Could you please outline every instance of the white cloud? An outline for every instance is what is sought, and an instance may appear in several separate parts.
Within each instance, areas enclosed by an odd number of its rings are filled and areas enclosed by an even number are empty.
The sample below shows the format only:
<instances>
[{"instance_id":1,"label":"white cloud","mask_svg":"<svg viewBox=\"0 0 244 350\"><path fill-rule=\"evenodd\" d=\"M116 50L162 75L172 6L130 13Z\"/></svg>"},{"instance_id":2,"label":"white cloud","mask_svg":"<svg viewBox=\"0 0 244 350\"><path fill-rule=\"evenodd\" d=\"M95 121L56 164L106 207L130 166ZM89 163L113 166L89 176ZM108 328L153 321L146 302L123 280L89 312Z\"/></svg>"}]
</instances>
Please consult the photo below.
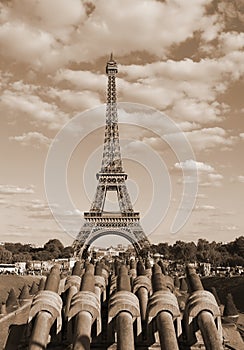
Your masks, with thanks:
<instances>
[{"instance_id":1,"label":"white cloud","mask_svg":"<svg viewBox=\"0 0 244 350\"><path fill-rule=\"evenodd\" d=\"M206 150L213 148L217 146L227 146L229 147L234 144L235 140L236 139L228 135L226 131L222 128L218 127L213 127L211 128L206 128L195 130L185 132L185 134L195 150L199 151Z\"/></svg>"},{"instance_id":2,"label":"white cloud","mask_svg":"<svg viewBox=\"0 0 244 350\"><path fill-rule=\"evenodd\" d=\"M66 107L70 109L68 110L82 111L86 109L93 108L101 104L100 98L98 93L96 92L91 91L87 90L80 91L64 90L60 90L53 88L51 88L47 94L50 98L51 95L53 98L58 97L59 101L60 102Z\"/></svg>"},{"instance_id":3,"label":"white cloud","mask_svg":"<svg viewBox=\"0 0 244 350\"><path fill-rule=\"evenodd\" d=\"M210 180L217 181L222 180L223 179L223 175L215 173L210 173L209 175L208 173L208 177Z\"/></svg>"},{"instance_id":4,"label":"white cloud","mask_svg":"<svg viewBox=\"0 0 244 350\"><path fill-rule=\"evenodd\" d=\"M214 168L208 164L202 163L204 162L200 162L190 159L192 160L187 160L183 162L175 163L174 165L175 169L181 169L187 171L197 170L199 172L213 172L214 170Z\"/></svg>"},{"instance_id":5,"label":"white cloud","mask_svg":"<svg viewBox=\"0 0 244 350\"><path fill-rule=\"evenodd\" d=\"M239 227L235 225L229 225L231 226L226 226L225 229L229 231L234 231L239 230Z\"/></svg>"},{"instance_id":6,"label":"white cloud","mask_svg":"<svg viewBox=\"0 0 244 350\"><path fill-rule=\"evenodd\" d=\"M175 61L171 59L165 61L161 61L145 64L147 65L123 65L119 66L119 71L125 74L128 78L130 80L144 79L156 77L172 80L176 80L181 82L186 81L191 81L191 83L197 82L199 81L212 84L219 80L223 67L219 63L217 59L202 59L198 62L194 61L190 58L186 58L179 61ZM206 75L207 72L210 75Z\"/></svg>"},{"instance_id":7,"label":"white cloud","mask_svg":"<svg viewBox=\"0 0 244 350\"><path fill-rule=\"evenodd\" d=\"M205 210L209 211L207 210L215 210L216 208L215 206L209 205L199 205L201 206L196 205L195 208L195 210L203 211Z\"/></svg>"},{"instance_id":8,"label":"white cloud","mask_svg":"<svg viewBox=\"0 0 244 350\"><path fill-rule=\"evenodd\" d=\"M14 91L21 92L23 94L32 94L37 92L41 89L40 86L37 85L24 83L23 80L18 80L11 83L9 85L11 89L12 90L16 90Z\"/></svg>"},{"instance_id":9,"label":"white cloud","mask_svg":"<svg viewBox=\"0 0 244 350\"><path fill-rule=\"evenodd\" d=\"M238 181L242 183L244 183L244 176L243 175L239 175L238 177Z\"/></svg>"},{"instance_id":10,"label":"white cloud","mask_svg":"<svg viewBox=\"0 0 244 350\"><path fill-rule=\"evenodd\" d=\"M172 117L182 120L192 121L204 124L223 120L230 107L224 103L220 103L217 99L218 95L226 92L231 81L235 81L239 79L244 72L244 53L237 51L215 58L205 58L198 61L194 61L188 58L183 60L177 61L171 60L155 62L143 65L123 65L119 67L119 71L124 75L120 82L122 94L124 99L131 98L141 103L146 103L160 109L164 109Z\"/></svg>"},{"instance_id":11,"label":"white cloud","mask_svg":"<svg viewBox=\"0 0 244 350\"><path fill-rule=\"evenodd\" d=\"M54 78L54 81L58 83L63 82L69 82L80 89L84 89L99 90L103 92L105 88L106 84L106 76L102 74L98 74L88 71L75 70L67 69L59 69Z\"/></svg>"},{"instance_id":12,"label":"white cloud","mask_svg":"<svg viewBox=\"0 0 244 350\"><path fill-rule=\"evenodd\" d=\"M0 31L0 42L3 52L8 56L12 58L18 58L18 61L21 61L27 63L33 62L35 66L40 66L43 55L45 55L45 52L50 51L52 43L54 45L54 39L49 33L35 29L22 22L12 22L14 23L7 22L1 26Z\"/></svg>"},{"instance_id":13,"label":"white cloud","mask_svg":"<svg viewBox=\"0 0 244 350\"><path fill-rule=\"evenodd\" d=\"M223 176L222 175L217 173L215 169L210 165L205 163L192 160L188 160L184 162L174 163L174 168L178 170L183 169L181 170L186 171L190 174L193 171L197 169L198 175L198 180L199 186L204 187L221 187L222 185ZM184 176L184 181L190 183L194 180L191 175L186 175L188 176ZM183 181L183 178L177 181L180 185Z\"/></svg>"},{"instance_id":14,"label":"white cloud","mask_svg":"<svg viewBox=\"0 0 244 350\"><path fill-rule=\"evenodd\" d=\"M194 32L199 30L203 32L214 25L214 17L209 16L203 20L206 6L210 0L195 0L194 6L189 2L176 1L170 2L161 2L154 0L134 0L133 2L126 0L122 3L118 0L111 2L105 0L85 2L74 0L67 1L63 0L53 0L51 4L49 0L34 1L30 4L28 0L23 0L20 5L18 1L13 1L9 7L7 3L2 5L2 17L6 23L0 31L0 41L4 48L3 52L10 58L30 63L32 66L44 68L55 66L73 61L78 62L83 61L88 62L92 59L106 55L113 49L117 54L122 55L135 51L144 51L145 49L152 54L162 57L172 44L183 42L188 38L192 37ZM87 16L87 7L93 7L93 11ZM22 40L24 36L26 40Z\"/></svg>"},{"instance_id":15,"label":"white cloud","mask_svg":"<svg viewBox=\"0 0 244 350\"><path fill-rule=\"evenodd\" d=\"M34 192L33 186L23 187L18 186L14 185L2 185L4 184L0 185L0 194L33 194Z\"/></svg>"},{"instance_id":16,"label":"white cloud","mask_svg":"<svg viewBox=\"0 0 244 350\"><path fill-rule=\"evenodd\" d=\"M199 186L204 187L222 187L222 183L219 181L211 182L205 181L207 182L201 182L200 181Z\"/></svg>"},{"instance_id":17,"label":"white cloud","mask_svg":"<svg viewBox=\"0 0 244 350\"><path fill-rule=\"evenodd\" d=\"M195 122L199 122L204 124L206 123L219 121L223 118L224 110L225 106L215 101L216 102L209 103L204 101L200 101L197 99L186 98L182 98L175 102L171 111L170 114L178 119L190 121Z\"/></svg>"},{"instance_id":18,"label":"white cloud","mask_svg":"<svg viewBox=\"0 0 244 350\"><path fill-rule=\"evenodd\" d=\"M70 50L66 50L70 45L71 36L76 30L77 25L80 25L86 17L84 6L79 0L70 0L68 5L66 0L54 0L50 3L48 0L38 1L32 1L31 3L27 0L23 0L21 4L17 1L13 1L9 7L8 4L1 5L3 22L5 22L0 29L0 41L2 49L2 53L6 57L11 59L30 64L33 68L48 70L53 69L68 62Z\"/></svg>"},{"instance_id":19,"label":"white cloud","mask_svg":"<svg viewBox=\"0 0 244 350\"><path fill-rule=\"evenodd\" d=\"M202 193L198 193L197 196L197 198L202 198L200 199L204 198L207 198L207 195Z\"/></svg>"},{"instance_id":20,"label":"white cloud","mask_svg":"<svg viewBox=\"0 0 244 350\"><path fill-rule=\"evenodd\" d=\"M232 32L224 32L219 35L219 37L220 49L225 53L229 53L234 51L243 49L244 47L244 33Z\"/></svg>"},{"instance_id":21,"label":"white cloud","mask_svg":"<svg viewBox=\"0 0 244 350\"><path fill-rule=\"evenodd\" d=\"M41 144L49 146L48 145L50 144L51 140L52 139L50 139L42 134L43 133L35 132L29 132L24 134L20 136L13 136L9 137L9 140L19 142L21 145L26 146L30 145L33 146L39 147Z\"/></svg>"},{"instance_id":22,"label":"white cloud","mask_svg":"<svg viewBox=\"0 0 244 350\"><path fill-rule=\"evenodd\" d=\"M86 16L85 9L82 3L78 0L69 0L68 6L66 0L53 0L50 2L49 0L35 1L22 0L21 4L16 0L12 1L12 5L11 9L9 9L11 17L16 20L23 19L30 24L38 28L42 28L43 30L52 31L57 35L63 33L64 29L71 27L76 24L77 26Z\"/></svg>"},{"instance_id":23,"label":"white cloud","mask_svg":"<svg viewBox=\"0 0 244 350\"><path fill-rule=\"evenodd\" d=\"M6 106L12 110L14 110L30 117L34 121L38 121L46 125L51 129L57 129L61 127L69 120L68 115L59 109L54 103L50 104L42 100L39 96L30 94L23 94L20 92L13 92L9 90L5 90L1 98L1 102L3 106Z\"/></svg>"},{"instance_id":24,"label":"white cloud","mask_svg":"<svg viewBox=\"0 0 244 350\"><path fill-rule=\"evenodd\" d=\"M5 205L9 203L5 200L6 199L1 198L0 199L0 205Z\"/></svg>"}]
</instances>

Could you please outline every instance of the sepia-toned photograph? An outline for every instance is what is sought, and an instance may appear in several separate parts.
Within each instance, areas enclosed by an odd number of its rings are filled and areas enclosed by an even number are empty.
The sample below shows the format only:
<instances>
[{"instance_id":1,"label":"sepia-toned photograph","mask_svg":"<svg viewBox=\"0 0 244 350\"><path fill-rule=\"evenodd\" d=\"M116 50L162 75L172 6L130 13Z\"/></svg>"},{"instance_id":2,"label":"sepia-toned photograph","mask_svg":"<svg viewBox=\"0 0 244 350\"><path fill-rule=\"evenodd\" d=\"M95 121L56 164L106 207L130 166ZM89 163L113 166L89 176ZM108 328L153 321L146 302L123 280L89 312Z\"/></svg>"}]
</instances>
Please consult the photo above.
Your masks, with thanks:
<instances>
[{"instance_id":1,"label":"sepia-toned photograph","mask_svg":"<svg viewBox=\"0 0 244 350\"><path fill-rule=\"evenodd\" d=\"M244 0L0 0L0 161L0 350L154 350L244 350L244 125L243 121L244 107Z\"/></svg>"}]
</instances>

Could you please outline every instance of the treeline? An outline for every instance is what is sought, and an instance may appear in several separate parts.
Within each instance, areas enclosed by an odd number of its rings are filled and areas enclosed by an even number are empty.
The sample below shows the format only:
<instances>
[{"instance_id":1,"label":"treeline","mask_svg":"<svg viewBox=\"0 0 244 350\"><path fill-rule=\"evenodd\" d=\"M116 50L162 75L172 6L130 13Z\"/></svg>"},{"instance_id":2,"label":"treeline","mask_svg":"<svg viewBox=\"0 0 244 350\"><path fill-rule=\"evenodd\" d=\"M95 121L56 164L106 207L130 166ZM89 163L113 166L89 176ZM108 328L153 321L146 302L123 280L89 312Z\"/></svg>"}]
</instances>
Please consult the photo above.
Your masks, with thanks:
<instances>
[{"instance_id":1,"label":"treeline","mask_svg":"<svg viewBox=\"0 0 244 350\"><path fill-rule=\"evenodd\" d=\"M172 246L167 243L152 244L150 248L150 253L153 254L158 253L167 259L174 260L181 262L210 262L214 266L244 266L244 236L242 236L229 243L218 243L214 241L210 242L205 239L199 239L197 243L192 242L176 241Z\"/></svg>"},{"instance_id":2,"label":"treeline","mask_svg":"<svg viewBox=\"0 0 244 350\"><path fill-rule=\"evenodd\" d=\"M45 243L44 248L34 248L30 244L12 243L6 243L0 247L0 263L7 263L24 262L34 260L39 260L43 261L50 260L58 258L69 258L73 256L73 248L70 246L64 247L62 243L57 239L52 239Z\"/></svg>"},{"instance_id":3,"label":"treeline","mask_svg":"<svg viewBox=\"0 0 244 350\"><path fill-rule=\"evenodd\" d=\"M244 266L244 236L242 236L229 243L224 243L210 242L205 239L199 239L197 243L191 242L177 241L172 245L166 243L152 244L150 247L150 254L153 255L157 253L161 255L166 259L184 263L197 261L200 262L209 262L214 266ZM74 251L71 246L64 247L62 243L57 239L51 239L45 244L43 248L33 248L30 244L12 243L6 243L0 246L0 263L11 263L23 261L40 260L44 261L59 258L69 258L73 256ZM148 249L144 249L140 252L146 256L148 253Z\"/></svg>"}]
</instances>

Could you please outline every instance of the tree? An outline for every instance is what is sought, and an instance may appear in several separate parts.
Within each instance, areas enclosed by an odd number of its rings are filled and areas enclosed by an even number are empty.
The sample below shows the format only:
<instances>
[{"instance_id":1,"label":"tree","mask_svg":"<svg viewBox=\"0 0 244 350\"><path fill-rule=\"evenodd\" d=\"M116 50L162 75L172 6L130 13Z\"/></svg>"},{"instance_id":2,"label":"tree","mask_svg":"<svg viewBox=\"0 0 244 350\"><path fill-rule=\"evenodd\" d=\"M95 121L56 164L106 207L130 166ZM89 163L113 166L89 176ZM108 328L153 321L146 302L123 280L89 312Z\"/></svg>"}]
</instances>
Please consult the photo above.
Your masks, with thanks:
<instances>
[{"instance_id":1,"label":"tree","mask_svg":"<svg viewBox=\"0 0 244 350\"><path fill-rule=\"evenodd\" d=\"M196 250L197 250L196 246L194 242L190 242L176 241L176 242L173 246L172 251L176 260L186 261L187 262L196 260Z\"/></svg>"},{"instance_id":2,"label":"tree","mask_svg":"<svg viewBox=\"0 0 244 350\"><path fill-rule=\"evenodd\" d=\"M25 262L32 259L32 255L29 253L25 253L19 252L21 253L13 254L13 262Z\"/></svg>"},{"instance_id":3,"label":"tree","mask_svg":"<svg viewBox=\"0 0 244 350\"><path fill-rule=\"evenodd\" d=\"M57 239L50 239L44 246L44 250L51 253L52 254L52 258L58 258L61 254L64 248L63 244Z\"/></svg>"},{"instance_id":4,"label":"tree","mask_svg":"<svg viewBox=\"0 0 244 350\"><path fill-rule=\"evenodd\" d=\"M53 252L51 252L44 250L40 250L36 252L33 255L33 260L39 260L43 261L52 260L54 258L56 258L56 256L54 256Z\"/></svg>"},{"instance_id":5,"label":"tree","mask_svg":"<svg viewBox=\"0 0 244 350\"><path fill-rule=\"evenodd\" d=\"M170 255L170 251L169 244L167 243L159 243L158 246L158 252L162 255L167 259L168 259Z\"/></svg>"},{"instance_id":6,"label":"tree","mask_svg":"<svg viewBox=\"0 0 244 350\"><path fill-rule=\"evenodd\" d=\"M154 244L151 244L150 247L150 253L153 254L158 253L158 245Z\"/></svg>"},{"instance_id":7,"label":"tree","mask_svg":"<svg viewBox=\"0 0 244 350\"><path fill-rule=\"evenodd\" d=\"M193 242L190 242L186 243L185 249L186 261L193 262L196 260L196 256L197 248L195 243Z\"/></svg>"},{"instance_id":8,"label":"tree","mask_svg":"<svg viewBox=\"0 0 244 350\"><path fill-rule=\"evenodd\" d=\"M240 237L235 239L235 241L233 243L234 253L238 255L242 258L244 259L244 236L242 236Z\"/></svg>"},{"instance_id":9,"label":"tree","mask_svg":"<svg viewBox=\"0 0 244 350\"><path fill-rule=\"evenodd\" d=\"M69 258L73 256L74 252L74 248L70 246L68 246L64 248L60 256L62 258Z\"/></svg>"},{"instance_id":10,"label":"tree","mask_svg":"<svg viewBox=\"0 0 244 350\"><path fill-rule=\"evenodd\" d=\"M9 242L8 244L8 242L4 244L4 248L9 251L13 253L14 254L18 253L21 249L22 248L22 244L20 243L13 243Z\"/></svg>"},{"instance_id":11,"label":"tree","mask_svg":"<svg viewBox=\"0 0 244 350\"><path fill-rule=\"evenodd\" d=\"M203 262L209 261L209 242L205 239L199 239L197 245L197 249L196 256L198 261Z\"/></svg>"},{"instance_id":12,"label":"tree","mask_svg":"<svg viewBox=\"0 0 244 350\"><path fill-rule=\"evenodd\" d=\"M181 241L176 241L172 248L172 251L174 255L174 259L177 260L185 260L184 247L185 249L185 242Z\"/></svg>"},{"instance_id":13,"label":"tree","mask_svg":"<svg viewBox=\"0 0 244 350\"><path fill-rule=\"evenodd\" d=\"M12 252L9 251L3 247L0 247L0 262L3 263L11 263L12 261Z\"/></svg>"}]
</instances>

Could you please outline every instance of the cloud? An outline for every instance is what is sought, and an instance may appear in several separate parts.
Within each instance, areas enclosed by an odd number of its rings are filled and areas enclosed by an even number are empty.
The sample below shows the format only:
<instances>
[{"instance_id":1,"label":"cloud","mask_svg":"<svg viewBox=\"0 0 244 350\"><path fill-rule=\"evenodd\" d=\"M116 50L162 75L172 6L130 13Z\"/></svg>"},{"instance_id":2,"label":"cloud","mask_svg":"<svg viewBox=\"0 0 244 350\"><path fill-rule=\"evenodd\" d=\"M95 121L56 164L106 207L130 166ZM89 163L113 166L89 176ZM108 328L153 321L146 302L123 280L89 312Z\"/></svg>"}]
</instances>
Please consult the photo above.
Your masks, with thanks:
<instances>
[{"instance_id":1,"label":"cloud","mask_svg":"<svg viewBox=\"0 0 244 350\"><path fill-rule=\"evenodd\" d=\"M24 82L22 81L24 80L16 80L18 81L11 82L9 85L10 89L15 91L20 92L23 94L31 94L36 93L41 90L41 87L39 85L31 84Z\"/></svg>"},{"instance_id":2,"label":"cloud","mask_svg":"<svg viewBox=\"0 0 244 350\"><path fill-rule=\"evenodd\" d=\"M231 52L236 51L243 49L244 45L244 33L232 32L224 32L219 35L219 41L222 52L223 52L226 54Z\"/></svg>"},{"instance_id":3,"label":"cloud","mask_svg":"<svg viewBox=\"0 0 244 350\"><path fill-rule=\"evenodd\" d=\"M198 172L213 172L214 170L214 168L208 164L207 164L190 159L183 162L179 162L174 164L174 168L177 169L181 169L185 171L192 171L197 169Z\"/></svg>"},{"instance_id":4,"label":"cloud","mask_svg":"<svg viewBox=\"0 0 244 350\"><path fill-rule=\"evenodd\" d=\"M17 1L13 1L9 7L7 3L1 5L2 9L2 17L5 23L2 27L0 33L0 41L3 48L2 53L14 60L18 57L18 61L27 62L34 67L44 69L56 67L72 61L77 62L89 62L96 57L101 57L108 54L112 47L119 56L138 51L147 51L161 58L172 45L180 43L193 36L194 32L198 31L202 33L212 30L211 41L217 34L217 29L213 33L215 17L210 15L204 18L205 8L210 0L195 0L193 7L191 3L181 1L167 2L162 2L154 0L137 0L131 1L125 0L122 6L120 0L115 0L111 3L105 0L85 2L74 0L67 1L63 0L54 0L51 5L48 0L30 2L25 0L20 5ZM23 36L26 40L22 40Z\"/></svg>"},{"instance_id":5,"label":"cloud","mask_svg":"<svg viewBox=\"0 0 244 350\"><path fill-rule=\"evenodd\" d=\"M29 26L25 23L17 22L7 22L1 26L0 31L0 41L2 49L8 57L15 58L17 57L19 62L20 61L27 63L34 62L36 66L40 66L42 58L45 52L50 50L51 46L54 42L54 38L48 33L43 31L42 32ZM22 39L25 38L25 40Z\"/></svg>"},{"instance_id":6,"label":"cloud","mask_svg":"<svg viewBox=\"0 0 244 350\"><path fill-rule=\"evenodd\" d=\"M189 58L177 61L171 60L154 62L143 65L123 65L118 68L124 78L118 80L118 87L123 99L155 106L157 108L162 109L172 117L179 120L188 121L204 124L211 122L222 121L231 108L226 103L218 102L217 97L221 94L227 91L231 81L235 81L239 79L244 72L243 53L236 51L217 58L205 58L198 61L194 61Z\"/></svg>"},{"instance_id":7,"label":"cloud","mask_svg":"<svg viewBox=\"0 0 244 350\"><path fill-rule=\"evenodd\" d=\"M0 199L0 205L7 205L8 203L5 199L1 198Z\"/></svg>"},{"instance_id":8,"label":"cloud","mask_svg":"<svg viewBox=\"0 0 244 350\"><path fill-rule=\"evenodd\" d=\"M191 183L195 180L191 177L191 172L197 169L198 175L198 180L199 186L204 187L221 187L222 185L222 181L224 177L220 174L218 174L214 168L210 165L206 163L193 160L186 160L185 162L181 162L177 163L174 164L174 169L186 171L189 175L184 176L184 178L178 180L177 183L180 184L184 182Z\"/></svg>"},{"instance_id":9,"label":"cloud","mask_svg":"<svg viewBox=\"0 0 244 350\"><path fill-rule=\"evenodd\" d=\"M244 133L240 133L239 135L241 139L244 139Z\"/></svg>"},{"instance_id":10,"label":"cloud","mask_svg":"<svg viewBox=\"0 0 244 350\"><path fill-rule=\"evenodd\" d=\"M204 187L222 187L222 183L218 181L213 182L209 182L208 181L204 182L200 182L199 185L199 186Z\"/></svg>"},{"instance_id":11,"label":"cloud","mask_svg":"<svg viewBox=\"0 0 244 350\"><path fill-rule=\"evenodd\" d=\"M231 2L227 0L223 0L218 3L217 8L219 14L220 20L222 20L225 26L226 31L229 30L234 29L232 28L238 29L238 25L243 23L243 1L235 0L231 1Z\"/></svg>"},{"instance_id":12,"label":"cloud","mask_svg":"<svg viewBox=\"0 0 244 350\"><path fill-rule=\"evenodd\" d=\"M35 0L30 3L28 0L22 0L21 6L17 0L12 1L12 7L8 9L9 13L13 20L19 20L20 17L29 24L30 24L38 28L42 28L43 30L52 31L57 35L62 33L64 29L72 28L73 25L78 24L86 17L86 13L85 8L82 3L78 0L70 0L68 7L66 0L53 0L51 3L47 0L37 1ZM55 16L53 15L55 12Z\"/></svg>"},{"instance_id":13,"label":"cloud","mask_svg":"<svg viewBox=\"0 0 244 350\"><path fill-rule=\"evenodd\" d=\"M56 83L67 82L71 83L73 86L82 89L101 90L99 91L104 92L104 88L106 85L106 78L105 74L100 74L94 73L90 71L75 70L67 69L59 69L55 75L54 80Z\"/></svg>"},{"instance_id":14,"label":"cloud","mask_svg":"<svg viewBox=\"0 0 244 350\"><path fill-rule=\"evenodd\" d=\"M86 109L93 108L101 104L101 101L98 93L96 92L85 90L79 92L70 90L60 90L53 88L51 88L48 93L49 98L51 95L53 98L57 97L62 105L70 110L74 111L82 111Z\"/></svg>"},{"instance_id":15,"label":"cloud","mask_svg":"<svg viewBox=\"0 0 244 350\"><path fill-rule=\"evenodd\" d=\"M164 120L164 117L160 118L160 114L158 114L158 119L156 122L153 118L146 121L145 117L145 123L151 124L151 130L152 126L158 130L158 134L162 137L149 134L150 126L148 126L148 132L145 130L139 134L138 138L144 142L148 144L159 151L163 149L162 143L162 139L175 145L179 145L183 136L187 140L188 140L194 151L195 152L207 152L210 150L215 150L217 146L222 150L231 150L234 146L238 140L238 137L231 135L229 131L219 127L201 128L200 129L200 125L193 122L187 122L175 123L179 127L171 128L167 128L167 124ZM138 121L138 125L140 125L140 121ZM182 131L178 130L182 129Z\"/></svg>"},{"instance_id":16,"label":"cloud","mask_svg":"<svg viewBox=\"0 0 244 350\"><path fill-rule=\"evenodd\" d=\"M35 186L22 187L14 185L0 185L0 194L10 194L8 195L15 194L32 194L34 193L34 189L32 188Z\"/></svg>"},{"instance_id":17,"label":"cloud","mask_svg":"<svg viewBox=\"0 0 244 350\"><path fill-rule=\"evenodd\" d=\"M183 91L189 98L195 98L200 101L202 100L214 101L216 93L225 91L229 84L230 80L236 80L243 72L243 56L242 52L236 51L232 51L228 54L214 58L208 57L202 58L198 61L189 58L185 58L181 60L174 60L170 59L163 61L155 61L151 63L136 65L123 65L119 66L119 71L125 76L127 81L136 81L141 83L150 85L153 82L170 89L174 88L178 91Z\"/></svg>"},{"instance_id":18,"label":"cloud","mask_svg":"<svg viewBox=\"0 0 244 350\"><path fill-rule=\"evenodd\" d=\"M190 121L195 122L199 122L204 124L206 123L219 121L223 118L224 106L217 102L210 103L203 101L202 102L196 99L187 98L183 98L175 102L170 114L178 119Z\"/></svg>"},{"instance_id":19,"label":"cloud","mask_svg":"<svg viewBox=\"0 0 244 350\"><path fill-rule=\"evenodd\" d=\"M222 180L223 179L223 175L214 173L210 173L209 175L208 173L208 177L210 180L217 181Z\"/></svg>"},{"instance_id":20,"label":"cloud","mask_svg":"<svg viewBox=\"0 0 244 350\"><path fill-rule=\"evenodd\" d=\"M51 104L42 100L39 96L30 94L24 94L20 92L14 92L9 90L5 90L2 95L1 100L1 104L6 107L16 111L16 112L21 113L25 116L27 115L31 120L40 122L45 125L47 125L49 129L58 129L64 125L69 119L67 114L62 111L53 103Z\"/></svg>"},{"instance_id":21,"label":"cloud","mask_svg":"<svg viewBox=\"0 0 244 350\"><path fill-rule=\"evenodd\" d=\"M230 178L230 182L232 183L241 182L239 183L244 183L244 175L239 175L237 176L231 176Z\"/></svg>"},{"instance_id":22,"label":"cloud","mask_svg":"<svg viewBox=\"0 0 244 350\"><path fill-rule=\"evenodd\" d=\"M17 61L30 64L33 68L49 70L68 62L69 60L68 50L66 50L67 43L70 39L71 34L75 31L75 26L82 22L86 16L84 7L79 0L70 0L68 5L65 0L54 0L51 4L46 0L40 2L35 0L30 3L28 0L23 0L21 7L18 1L13 1L9 7L8 4L1 4L2 16L4 23L0 30L0 41L2 49L2 55L15 61L17 56Z\"/></svg>"},{"instance_id":23,"label":"cloud","mask_svg":"<svg viewBox=\"0 0 244 350\"><path fill-rule=\"evenodd\" d=\"M242 175L240 175L237 177L239 182L244 183L244 176Z\"/></svg>"},{"instance_id":24,"label":"cloud","mask_svg":"<svg viewBox=\"0 0 244 350\"><path fill-rule=\"evenodd\" d=\"M223 227L222 228L227 230L230 231L235 231L241 229L237 226L235 225L232 225Z\"/></svg>"},{"instance_id":25,"label":"cloud","mask_svg":"<svg viewBox=\"0 0 244 350\"><path fill-rule=\"evenodd\" d=\"M52 139L50 139L42 134L43 133L35 132L29 132L24 134L20 136L15 136L9 137L9 140L18 142L19 143L24 146L29 146L27 145L38 147L40 147L40 145L44 145L48 146L50 144L51 140Z\"/></svg>"},{"instance_id":26,"label":"cloud","mask_svg":"<svg viewBox=\"0 0 244 350\"><path fill-rule=\"evenodd\" d=\"M46 201L41 200L37 199L34 199L26 204L24 207L24 208L28 215L28 218L33 219L42 219L52 220L53 218L52 214L48 205Z\"/></svg>"},{"instance_id":27,"label":"cloud","mask_svg":"<svg viewBox=\"0 0 244 350\"><path fill-rule=\"evenodd\" d=\"M230 136L229 136L227 132L222 128L218 127L213 127L211 128L204 128L196 130L193 130L185 132L185 134L192 145L194 149L199 151L206 150L213 148L217 146L227 146L229 147L233 145L236 139Z\"/></svg>"},{"instance_id":28,"label":"cloud","mask_svg":"<svg viewBox=\"0 0 244 350\"><path fill-rule=\"evenodd\" d=\"M194 209L199 211L203 211L207 210L205 211L211 210L215 210L216 208L215 206L209 205L199 205L201 206L196 205Z\"/></svg>"},{"instance_id":29,"label":"cloud","mask_svg":"<svg viewBox=\"0 0 244 350\"><path fill-rule=\"evenodd\" d=\"M157 61L152 63L148 63L144 65L123 65L119 66L119 71L125 75L130 80L139 80L158 77L170 80L176 80L181 82L185 81L189 81L197 83L199 81L212 84L216 83L219 79L224 67L220 63L217 59L212 59L208 58L202 59L198 62L195 61L189 58L185 58L185 59L177 61L170 59L163 61ZM207 72L210 73L208 77L206 74Z\"/></svg>"},{"instance_id":30,"label":"cloud","mask_svg":"<svg viewBox=\"0 0 244 350\"><path fill-rule=\"evenodd\" d=\"M45 200L35 199L30 201L25 204L24 208L28 215L28 218L33 219L49 220L53 220L53 216L52 212L55 212L55 215L59 217L60 220L61 218L67 222L69 222L69 220L71 225L75 224L74 223L74 218L81 218L83 213L78 209L70 210L69 210L64 207L62 207L55 203L49 204Z\"/></svg>"}]
</instances>

